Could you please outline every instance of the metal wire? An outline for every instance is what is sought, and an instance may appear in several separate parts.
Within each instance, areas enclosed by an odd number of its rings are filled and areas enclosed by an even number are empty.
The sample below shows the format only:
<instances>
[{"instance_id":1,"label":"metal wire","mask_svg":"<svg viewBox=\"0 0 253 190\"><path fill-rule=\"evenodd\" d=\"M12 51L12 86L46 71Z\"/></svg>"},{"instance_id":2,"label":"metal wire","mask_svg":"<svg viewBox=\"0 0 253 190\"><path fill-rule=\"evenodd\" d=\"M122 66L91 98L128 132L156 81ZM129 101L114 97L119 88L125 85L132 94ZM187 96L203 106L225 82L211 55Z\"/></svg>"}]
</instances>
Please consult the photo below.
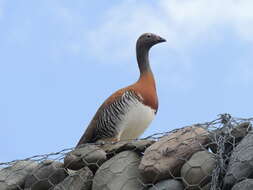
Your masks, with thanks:
<instances>
[{"instance_id":1,"label":"metal wire","mask_svg":"<svg viewBox=\"0 0 253 190\"><path fill-rule=\"evenodd\" d=\"M194 126L203 128L209 132L211 141L208 146L201 145L202 150L213 153L211 154L215 156L216 161L216 165L211 174L209 182L210 188L208 189L215 190L223 190L223 179L226 174L228 167L229 158L231 155L233 150L239 142L233 135L233 129L239 125L246 122L250 124L253 122L253 117L249 118L232 117L230 114L226 113L225 114L221 114L215 119L213 121L195 124L189 126ZM10 168L18 163L26 161L28 162L30 161L35 162L39 165L36 167L37 171L40 164L49 160L58 162L63 164L64 159L68 153L75 150L75 148L68 148L55 152L40 155L36 155L23 159L15 160L7 162L0 162L0 187L6 187L1 185L6 182L11 183L8 181L10 176L15 176L15 174L23 170L28 166L24 164L23 168L13 171L9 171L8 175L6 174L7 170L6 168ZM175 134L179 131L183 129L187 129L188 126L181 128L172 130L153 134L141 139L133 139L132 142L137 142L143 140L150 140L156 142L160 140L160 139L169 135ZM196 189L196 186L191 187L191 185L187 186L185 181L188 181L181 176L173 176L173 174L168 178L184 182L184 189ZM90 184L88 184L89 188L92 190L94 185L92 180L94 175L97 168L91 167L92 172L90 176L85 179L80 176L80 180L88 180ZM143 181L141 184L144 189L153 188L155 190L157 181L153 183ZM48 188L45 187L44 189L53 189L57 184L51 177L48 177ZM121 151L112 149L109 155L107 151L107 160L118 154ZM38 183L41 180L37 175L36 171L31 171L28 176L34 174L35 178L34 183ZM123 146L122 150L128 149L126 147L132 151L136 151L137 148L133 145L127 145ZM23 183L16 184L16 189L25 189L25 182L21 182ZM70 170L67 169L62 166L66 175L65 177L72 175ZM176 157L186 163L189 158L181 157ZM142 157L144 153L145 147L142 151L138 150L138 154ZM102 165L98 162L93 164L98 168ZM96 143L92 143L88 145L101 146L101 144ZM54 189L63 189L65 185L61 185ZM202 186L200 183L197 188L201 190ZM104 145L111 145L115 143L104 143ZM185 142L188 142L192 139L185 139ZM213 151L210 147L215 147ZM169 155L171 150L167 150ZM185 146L191 146L186 143ZM23 180L27 180L27 176ZM31 187L30 185L30 189L36 189ZM129 180L133 180L131 177ZM142 181L139 178L138 181ZM120 142L123 144L125 142ZM42 180L47 180L45 178ZM11 185L15 185L15 183Z\"/></svg>"}]
</instances>

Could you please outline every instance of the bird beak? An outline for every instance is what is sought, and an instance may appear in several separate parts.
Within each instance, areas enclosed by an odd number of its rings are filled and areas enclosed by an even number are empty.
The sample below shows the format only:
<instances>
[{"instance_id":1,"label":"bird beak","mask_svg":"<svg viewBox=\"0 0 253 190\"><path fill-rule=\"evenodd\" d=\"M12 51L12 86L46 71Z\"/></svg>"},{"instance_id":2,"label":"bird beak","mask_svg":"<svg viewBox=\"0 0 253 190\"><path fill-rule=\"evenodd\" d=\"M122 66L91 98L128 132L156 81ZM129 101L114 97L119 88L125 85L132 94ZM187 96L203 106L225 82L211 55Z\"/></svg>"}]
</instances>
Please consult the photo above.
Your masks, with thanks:
<instances>
[{"instance_id":1,"label":"bird beak","mask_svg":"<svg viewBox=\"0 0 253 190\"><path fill-rule=\"evenodd\" d=\"M157 43L166 42L166 39L163 38L159 36L157 36Z\"/></svg>"}]
</instances>

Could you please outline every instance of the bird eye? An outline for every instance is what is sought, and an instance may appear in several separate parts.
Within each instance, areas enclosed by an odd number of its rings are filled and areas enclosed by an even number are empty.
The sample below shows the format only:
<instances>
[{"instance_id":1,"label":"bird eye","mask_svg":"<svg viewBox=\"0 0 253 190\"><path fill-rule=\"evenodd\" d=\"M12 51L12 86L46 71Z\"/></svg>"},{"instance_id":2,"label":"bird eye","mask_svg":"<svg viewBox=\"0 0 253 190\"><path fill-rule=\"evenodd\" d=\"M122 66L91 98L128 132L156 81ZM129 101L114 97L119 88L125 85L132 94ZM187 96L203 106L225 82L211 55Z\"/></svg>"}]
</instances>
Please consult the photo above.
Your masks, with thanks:
<instances>
[{"instance_id":1,"label":"bird eye","mask_svg":"<svg viewBox=\"0 0 253 190\"><path fill-rule=\"evenodd\" d=\"M148 34L147 37L148 38L150 38L152 36Z\"/></svg>"}]
</instances>

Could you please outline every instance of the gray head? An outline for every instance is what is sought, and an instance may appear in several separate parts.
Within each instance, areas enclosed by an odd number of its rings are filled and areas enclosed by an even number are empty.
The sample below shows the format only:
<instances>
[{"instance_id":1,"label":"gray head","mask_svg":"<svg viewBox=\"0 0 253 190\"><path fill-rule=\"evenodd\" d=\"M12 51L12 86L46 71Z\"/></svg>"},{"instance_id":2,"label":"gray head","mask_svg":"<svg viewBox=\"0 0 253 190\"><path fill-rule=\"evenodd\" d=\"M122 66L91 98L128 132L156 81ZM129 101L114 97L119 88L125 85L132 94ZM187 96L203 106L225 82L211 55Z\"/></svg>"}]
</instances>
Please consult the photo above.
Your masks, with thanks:
<instances>
[{"instance_id":1,"label":"gray head","mask_svg":"<svg viewBox=\"0 0 253 190\"><path fill-rule=\"evenodd\" d=\"M136 50L137 60L140 71L140 73L144 73L146 71L151 71L150 65L149 64L149 60L148 56L150 48L154 45L159 43L167 41L165 39L155 34L151 33L143 33L138 39L136 45Z\"/></svg>"},{"instance_id":2,"label":"gray head","mask_svg":"<svg viewBox=\"0 0 253 190\"><path fill-rule=\"evenodd\" d=\"M151 33L145 33L141 35L138 39L136 45L137 48L143 48L147 50L148 50L154 45L159 43L167 41L165 39L155 34Z\"/></svg>"}]
</instances>

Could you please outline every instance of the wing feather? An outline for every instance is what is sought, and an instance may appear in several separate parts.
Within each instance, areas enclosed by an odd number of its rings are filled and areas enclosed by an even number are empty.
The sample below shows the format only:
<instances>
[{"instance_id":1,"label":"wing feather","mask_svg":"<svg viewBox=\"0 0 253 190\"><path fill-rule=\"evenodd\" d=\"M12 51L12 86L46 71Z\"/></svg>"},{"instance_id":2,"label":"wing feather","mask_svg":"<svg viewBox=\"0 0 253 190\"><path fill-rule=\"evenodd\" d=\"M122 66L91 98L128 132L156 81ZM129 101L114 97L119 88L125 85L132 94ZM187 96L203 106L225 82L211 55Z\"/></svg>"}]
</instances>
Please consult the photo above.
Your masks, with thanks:
<instances>
[{"instance_id":1,"label":"wing feather","mask_svg":"<svg viewBox=\"0 0 253 190\"><path fill-rule=\"evenodd\" d=\"M137 103L137 101L142 101L142 98L132 89L125 90L123 89L116 92L103 103L98 110L90 123L87 128L85 132L79 141L77 145L78 146L85 143L90 143L95 142L100 139L112 138L117 136L120 131L118 130L121 130L117 127L119 123L122 119L122 117L128 110L130 103Z\"/></svg>"}]
</instances>

